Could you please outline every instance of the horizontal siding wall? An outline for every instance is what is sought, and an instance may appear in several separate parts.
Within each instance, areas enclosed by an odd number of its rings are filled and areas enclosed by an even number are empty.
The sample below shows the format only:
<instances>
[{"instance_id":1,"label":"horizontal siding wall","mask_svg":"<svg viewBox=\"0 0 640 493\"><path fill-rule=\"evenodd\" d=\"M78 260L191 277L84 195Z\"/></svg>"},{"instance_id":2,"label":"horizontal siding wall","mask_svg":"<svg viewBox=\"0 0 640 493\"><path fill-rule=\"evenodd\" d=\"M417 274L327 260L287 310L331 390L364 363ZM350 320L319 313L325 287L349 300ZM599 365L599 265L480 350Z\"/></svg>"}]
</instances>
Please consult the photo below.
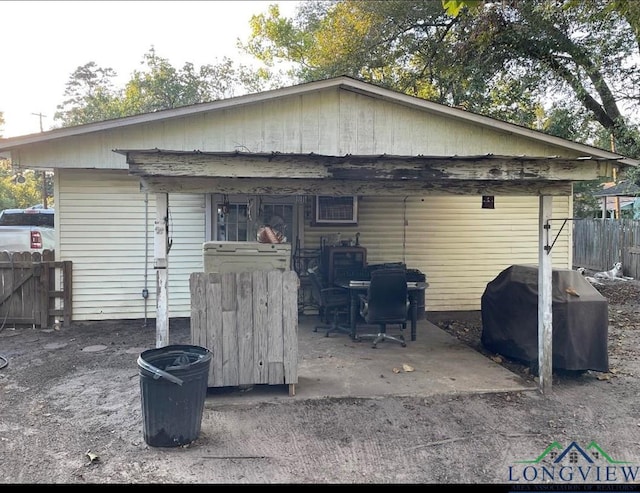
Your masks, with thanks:
<instances>
[{"instance_id":1,"label":"horizontal siding wall","mask_svg":"<svg viewBox=\"0 0 640 493\"><path fill-rule=\"evenodd\" d=\"M205 197L201 194L169 194L169 228L172 245L168 256L169 268L169 317L190 317L191 312L190 289L189 280L192 272L204 272L203 261L203 243L205 239ZM155 318L155 301L153 318Z\"/></svg>"},{"instance_id":2,"label":"horizontal siding wall","mask_svg":"<svg viewBox=\"0 0 640 493\"><path fill-rule=\"evenodd\" d=\"M190 151L227 152L234 151L249 152L314 153L329 155L362 154L420 155L476 155L491 154L542 156L577 156L575 151L522 137L482 125L338 88L228 108L190 116L117 128L25 147L13 157L24 166L78 168L128 169L125 157L112 149L164 149Z\"/></svg>"},{"instance_id":3,"label":"horizontal siding wall","mask_svg":"<svg viewBox=\"0 0 640 493\"><path fill-rule=\"evenodd\" d=\"M339 129L338 135L339 143L337 150L338 155L353 154L371 154L452 156L479 155L489 154L500 155L552 156L550 155L577 156L576 152L524 137L517 136L509 132L416 108L349 91L344 90L339 93L340 102Z\"/></svg>"},{"instance_id":4,"label":"horizontal siding wall","mask_svg":"<svg viewBox=\"0 0 640 493\"><path fill-rule=\"evenodd\" d=\"M427 311L479 310L482 296L487 283L512 264L538 264L538 215L539 199L535 197L495 197L495 209L481 209L481 196L429 196L425 197L359 197L359 221L357 227L335 228L313 228L307 220L305 228L305 248L319 248L322 236L328 237L340 231L342 240L353 238L359 232L361 245L367 248L368 263L405 262L408 267L418 269L426 274L429 285L425 297ZM553 265L558 268L571 268L570 246L571 225L564 227L552 250ZM570 218L570 197L553 197L553 218ZM562 225L562 221L552 221L551 244Z\"/></svg>"},{"instance_id":5,"label":"horizontal siding wall","mask_svg":"<svg viewBox=\"0 0 640 493\"><path fill-rule=\"evenodd\" d=\"M73 320L88 320L156 318L155 286L156 280L153 266L155 207L155 194L149 194L145 213L145 193L140 191L138 179L119 171L58 170L56 177L56 207L58 224L59 244L56 253L60 260L71 260L73 264ZM169 198L169 232L172 242L169 258L169 311L171 317L190 316L189 276L192 271L202 271L202 244L204 236L204 199L203 195L171 194ZM141 292L146 286L150 295L145 301Z\"/></svg>"}]
</instances>

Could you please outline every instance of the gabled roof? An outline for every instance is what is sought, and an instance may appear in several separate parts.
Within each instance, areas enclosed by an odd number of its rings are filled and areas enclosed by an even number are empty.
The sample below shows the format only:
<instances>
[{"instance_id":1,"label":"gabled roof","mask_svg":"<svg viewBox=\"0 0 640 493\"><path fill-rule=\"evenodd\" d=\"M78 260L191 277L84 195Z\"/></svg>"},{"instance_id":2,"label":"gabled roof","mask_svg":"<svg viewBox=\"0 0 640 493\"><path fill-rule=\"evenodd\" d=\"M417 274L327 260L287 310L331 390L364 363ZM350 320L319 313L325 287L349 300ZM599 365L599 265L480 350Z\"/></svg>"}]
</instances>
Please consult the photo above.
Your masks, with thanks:
<instances>
[{"instance_id":1,"label":"gabled roof","mask_svg":"<svg viewBox=\"0 0 640 493\"><path fill-rule=\"evenodd\" d=\"M340 88L437 114L470 122L535 140L551 145L563 147L581 153L609 159L620 159L621 164L639 166L640 161L594 147L553 136L521 126L505 122L398 92L345 76L341 76L333 78L295 85L272 90L204 103L82 125L60 128L44 132L9 138L0 140L0 152L28 144L45 142L72 136L80 135L139 124L179 118L196 114L227 109L229 108L332 88Z\"/></svg>"}]
</instances>

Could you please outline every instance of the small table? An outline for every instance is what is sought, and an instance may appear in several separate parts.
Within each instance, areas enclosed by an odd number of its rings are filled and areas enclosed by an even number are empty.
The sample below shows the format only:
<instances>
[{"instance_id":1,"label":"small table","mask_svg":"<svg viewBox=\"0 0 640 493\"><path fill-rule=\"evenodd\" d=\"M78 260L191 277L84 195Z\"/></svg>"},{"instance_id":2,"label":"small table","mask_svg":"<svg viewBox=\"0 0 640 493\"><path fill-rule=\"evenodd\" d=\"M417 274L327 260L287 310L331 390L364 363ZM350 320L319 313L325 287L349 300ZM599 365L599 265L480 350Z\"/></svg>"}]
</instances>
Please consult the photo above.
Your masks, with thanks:
<instances>
[{"instance_id":1,"label":"small table","mask_svg":"<svg viewBox=\"0 0 640 493\"><path fill-rule=\"evenodd\" d=\"M358 315L359 299L359 293L367 293L370 281L351 280L338 280L335 285L350 291L350 313L349 320L352 340L357 340L356 325L356 320ZM411 320L411 342L416 340L418 301L418 295L419 291L424 291L428 286L428 282L416 282L408 281L407 284L410 306Z\"/></svg>"}]
</instances>

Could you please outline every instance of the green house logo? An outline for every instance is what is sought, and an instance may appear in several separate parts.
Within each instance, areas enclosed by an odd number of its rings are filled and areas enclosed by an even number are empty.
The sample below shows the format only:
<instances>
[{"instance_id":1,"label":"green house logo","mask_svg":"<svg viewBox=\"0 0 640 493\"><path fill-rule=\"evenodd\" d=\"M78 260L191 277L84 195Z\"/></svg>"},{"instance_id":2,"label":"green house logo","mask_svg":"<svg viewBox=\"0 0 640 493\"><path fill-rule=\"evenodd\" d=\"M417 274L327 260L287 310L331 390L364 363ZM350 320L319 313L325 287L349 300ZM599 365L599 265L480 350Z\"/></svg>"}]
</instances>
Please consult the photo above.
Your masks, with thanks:
<instances>
[{"instance_id":1,"label":"green house logo","mask_svg":"<svg viewBox=\"0 0 640 493\"><path fill-rule=\"evenodd\" d=\"M592 441L584 448L574 441L564 448L559 442L555 441L534 459L517 461L508 470L508 481L512 483L552 482L559 483L581 482L586 483L605 483L636 482L640 476L640 467L626 461L614 460L596 441Z\"/></svg>"}]
</instances>

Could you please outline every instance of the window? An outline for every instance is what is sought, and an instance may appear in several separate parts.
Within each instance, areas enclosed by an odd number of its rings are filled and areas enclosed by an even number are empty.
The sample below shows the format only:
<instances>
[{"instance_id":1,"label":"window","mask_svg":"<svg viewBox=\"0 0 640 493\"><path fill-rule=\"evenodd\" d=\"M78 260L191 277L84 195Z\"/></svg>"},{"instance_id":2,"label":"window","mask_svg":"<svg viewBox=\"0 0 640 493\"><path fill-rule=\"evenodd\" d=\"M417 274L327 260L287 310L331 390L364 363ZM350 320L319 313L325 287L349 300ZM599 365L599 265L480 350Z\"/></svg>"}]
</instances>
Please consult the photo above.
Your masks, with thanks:
<instances>
[{"instance_id":1,"label":"window","mask_svg":"<svg viewBox=\"0 0 640 493\"><path fill-rule=\"evenodd\" d=\"M0 212L0 226L21 226L44 227L54 228L54 209L35 209L29 208L27 209L6 209Z\"/></svg>"},{"instance_id":2,"label":"window","mask_svg":"<svg viewBox=\"0 0 640 493\"><path fill-rule=\"evenodd\" d=\"M238 196L233 197L221 196L214 196L212 205L216 214L214 222L212 239L216 241L256 241L258 229L262 226L268 224L286 237L286 242L291 243L295 235L294 205L292 199L266 196Z\"/></svg>"},{"instance_id":3,"label":"window","mask_svg":"<svg viewBox=\"0 0 640 493\"><path fill-rule=\"evenodd\" d=\"M357 224L357 196L345 196L341 197L325 196L316 196L315 207L315 223L320 224Z\"/></svg>"},{"instance_id":4,"label":"window","mask_svg":"<svg viewBox=\"0 0 640 493\"><path fill-rule=\"evenodd\" d=\"M248 235L247 209L246 204L236 204L225 203L217 205L218 223L218 232L217 239L221 241L251 241Z\"/></svg>"}]
</instances>

